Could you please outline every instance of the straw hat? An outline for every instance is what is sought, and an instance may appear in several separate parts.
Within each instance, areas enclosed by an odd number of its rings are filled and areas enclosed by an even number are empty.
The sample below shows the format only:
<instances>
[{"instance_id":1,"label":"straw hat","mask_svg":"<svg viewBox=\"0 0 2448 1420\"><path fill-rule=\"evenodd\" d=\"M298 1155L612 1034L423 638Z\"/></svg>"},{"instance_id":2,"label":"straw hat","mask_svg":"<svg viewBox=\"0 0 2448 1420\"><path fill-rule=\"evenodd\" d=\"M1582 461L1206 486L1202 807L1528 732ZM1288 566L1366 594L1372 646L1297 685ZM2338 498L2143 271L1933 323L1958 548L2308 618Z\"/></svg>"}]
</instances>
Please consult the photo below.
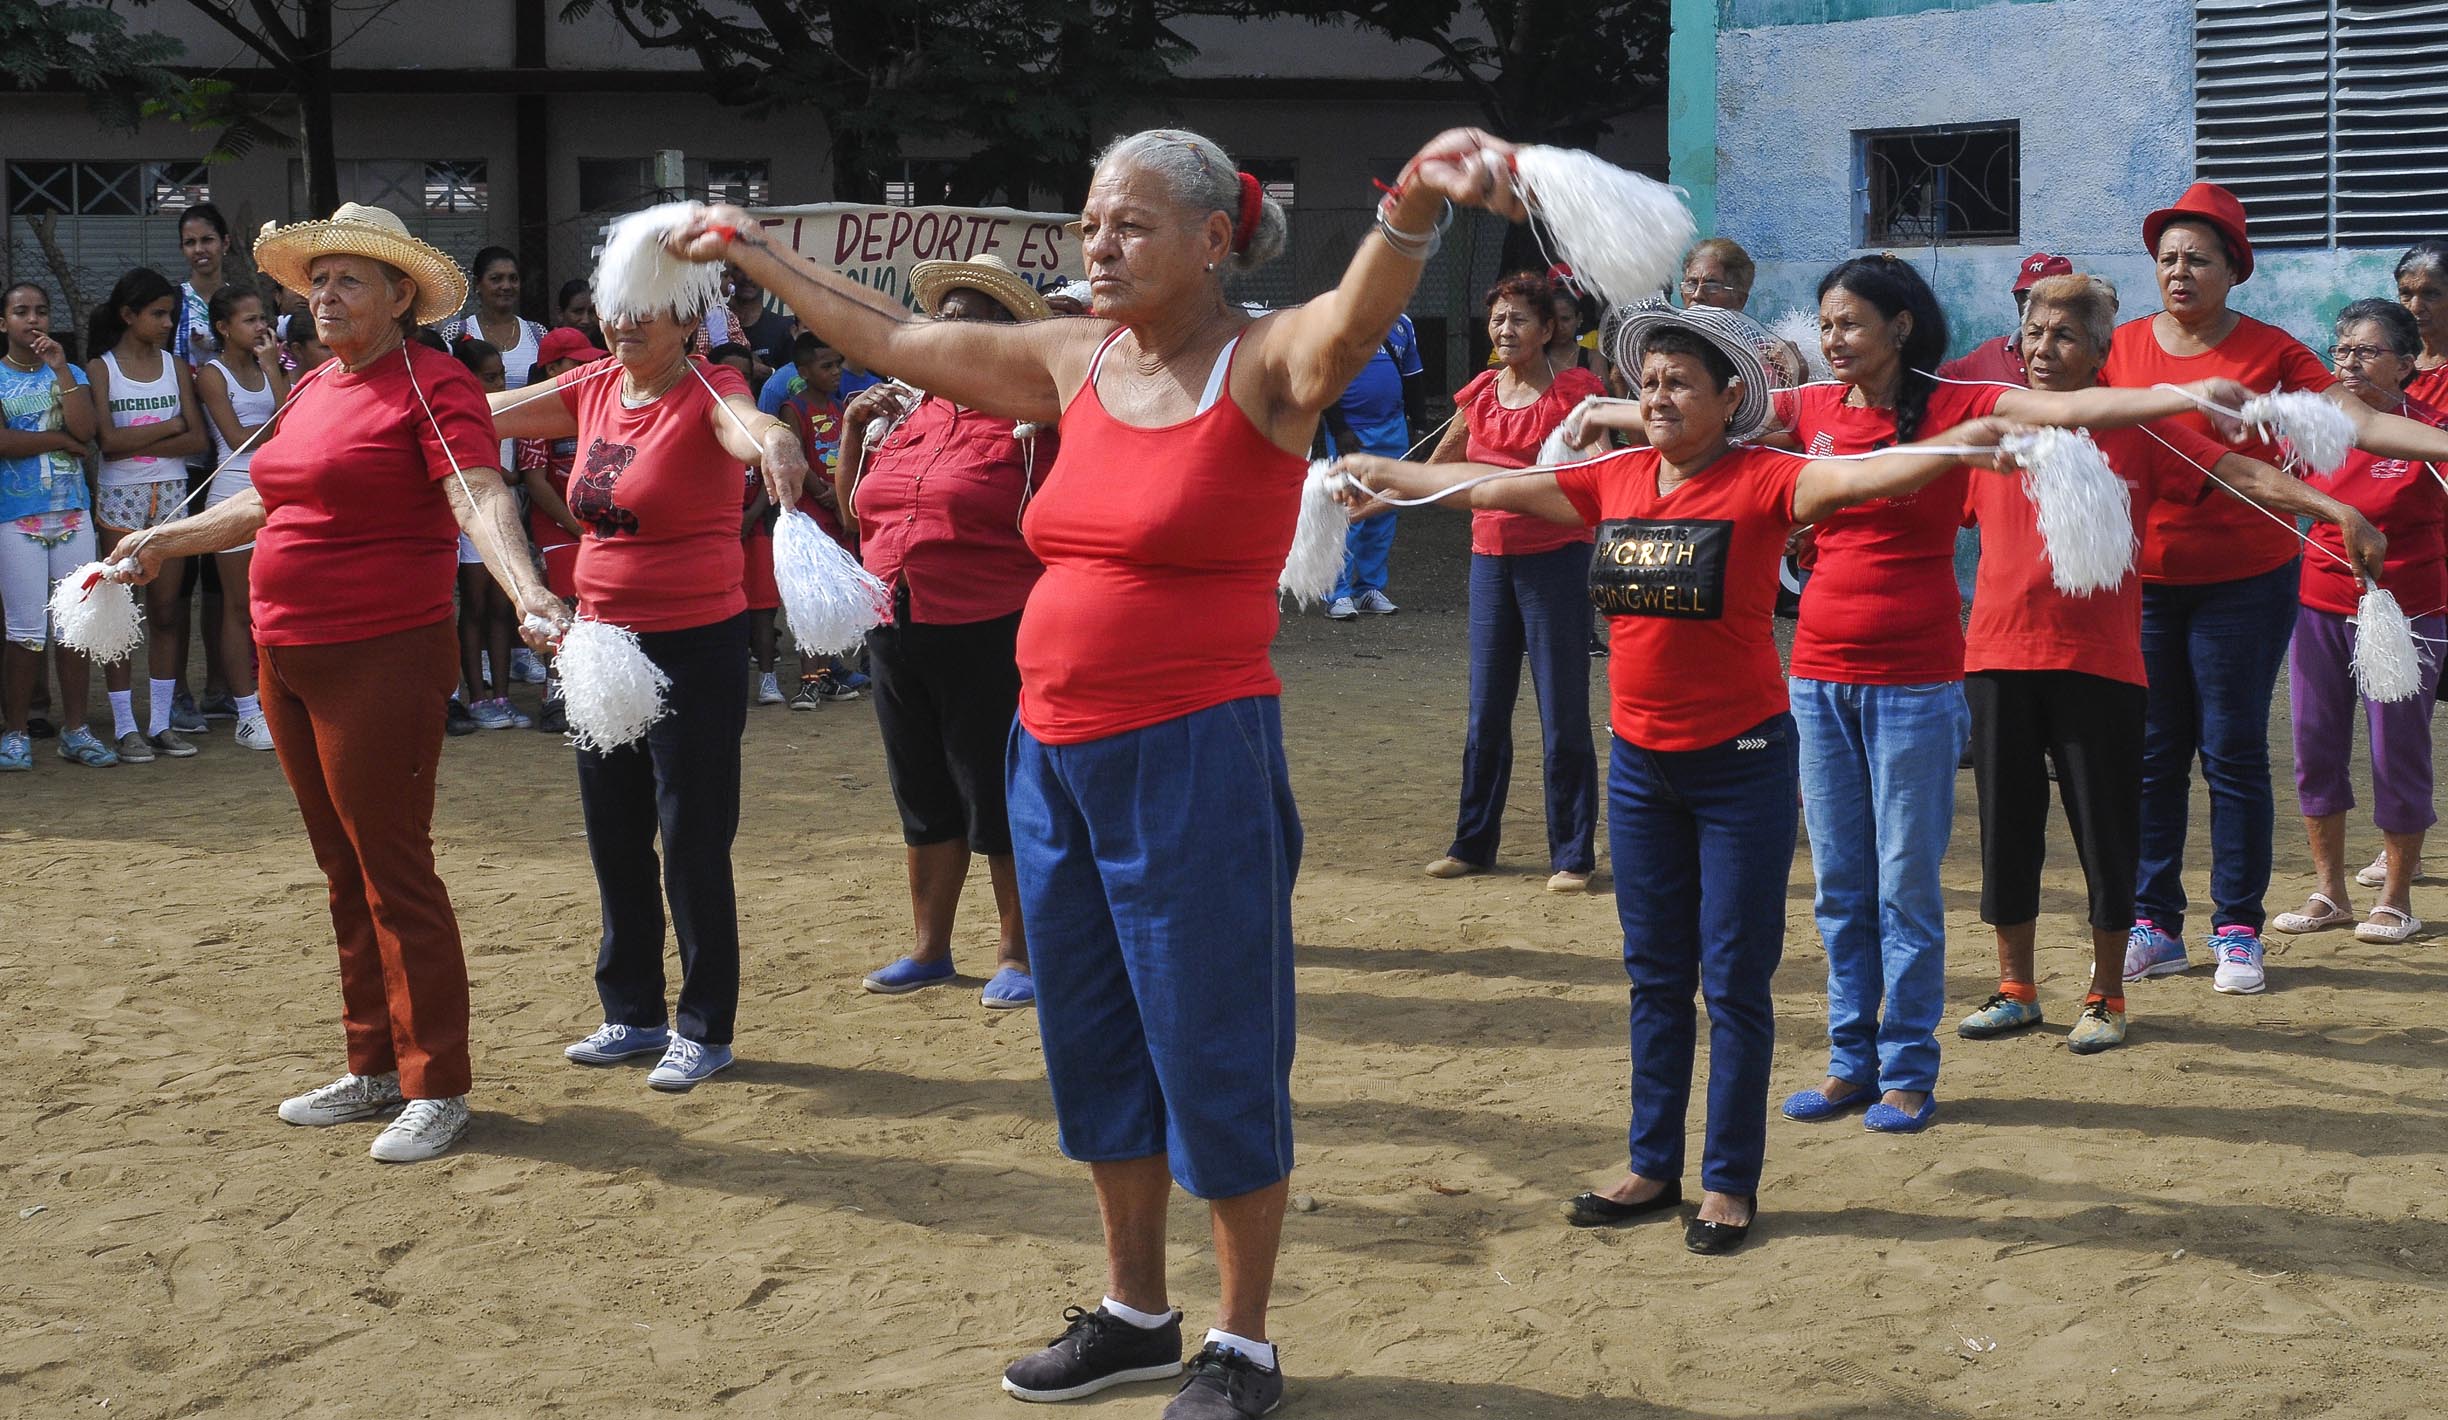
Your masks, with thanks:
<instances>
[{"instance_id":1,"label":"straw hat","mask_svg":"<svg viewBox=\"0 0 2448 1420\"><path fill-rule=\"evenodd\" d=\"M468 279L452 259L437 248L410 235L403 221L389 210L346 202L330 218L268 228L255 240L254 263L289 290L305 296L309 291L309 269L316 258L329 255L353 255L381 261L413 279L418 295L410 317L423 326L456 314L467 298Z\"/></svg>"},{"instance_id":2,"label":"straw hat","mask_svg":"<svg viewBox=\"0 0 2448 1420\"><path fill-rule=\"evenodd\" d=\"M1612 351L1616 364L1636 374L1647 339L1658 330L1678 327L1702 336L1728 358L1742 382L1741 400L1727 422L1726 435L1737 442L1757 437L1772 417L1771 382L1762 353L1776 338L1745 315L1712 307L1672 307L1658 302L1623 308Z\"/></svg>"},{"instance_id":3,"label":"straw hat","mask_svg":"<svg viewBox=\"0 0 2448 1420\"><path fill-rule=\"evenodd\" d=\"M996 301L1020 321L1047 318L1052 312L1043 297L994 254L982 254L968 261L927 260L915 264L911 270L911 285L923 310L931 316L943 295L954 289L972 289Z\"/></svg>"}]
</instances>

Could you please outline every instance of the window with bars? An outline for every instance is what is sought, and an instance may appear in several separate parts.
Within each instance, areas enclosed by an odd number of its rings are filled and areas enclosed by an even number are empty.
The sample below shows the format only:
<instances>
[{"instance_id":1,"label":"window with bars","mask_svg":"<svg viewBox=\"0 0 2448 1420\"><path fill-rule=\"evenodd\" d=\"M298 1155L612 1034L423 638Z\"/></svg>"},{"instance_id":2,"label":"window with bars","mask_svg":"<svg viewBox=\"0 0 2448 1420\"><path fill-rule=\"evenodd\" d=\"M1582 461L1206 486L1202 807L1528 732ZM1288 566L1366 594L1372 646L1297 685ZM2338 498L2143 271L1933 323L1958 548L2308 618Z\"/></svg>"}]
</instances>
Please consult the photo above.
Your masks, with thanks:
<instances>
[{"instance_id":1,"label":"window with bars","mask_svg":"<svg viewBox=\"0 0 2448 1420\"><path fill-rule=\"evenodd\" d=\"M765 159L707 159L705 163L704 189L707 200L760 208L768 204L770 191L769 164Z\"/></svg>"},{"instance_id":2,"label":"window with bars","mask_svg":"<svg viewBox=\"0 0 2448 1420\"><path fill-rule=\"evenodd\" d=\"M2019 238L2019 123L1991 124L1855 133L1862 246L2011 242Z\"/></svg>"},{"instance_id":3,"label":"window with bars","mask_svg":"<svg viewBox=\"0 0 2448 1420\"><path fill-rule=\"evenodd\" d=\"M14 215L113 216L150 216L179 212L210 197L209 173L204 165L192 162L28 161L11 161L7 166L9 212Z\"/></svg>"},{"instance_id":4,"label":"window with bars","mask_svg":"<svg viewBox=\"0 0 2448 1420\"><path fill-rule=\"evenodd\" d=\"M952 178L957 165L951 160L914 159L905 161L898 176L887 179L884 185L885 204L897 206L936 206L949 204Z\"/></svg>"},{"instance_id":5,"label":"window with bars","mask_svg":"<svg viewBox=\"0 0 2448 1420\"><path fill-rule=\"evenodd\" d=\"M2256 245L2401 244L2448 231L2448 72L2438 64L2438 33L2448 17L2446 0L2200 0L2195 5L2197 177L2229 188L2245 205Z\"/></svg>"},{"instance_id":6,"label":"window with bars","mask_svg":"<svg viewBox=\"0 0 2448 1420\"><path fill-rule=\"evenodd\" d=\"M336 164L342 200L389 209L415 228L417 216L444 217L481 215L490 210L486 160L344 159ZM304 210L305 181L302 163L294 159L289 163L293 210Z\"/></svg>"}]
</instances>

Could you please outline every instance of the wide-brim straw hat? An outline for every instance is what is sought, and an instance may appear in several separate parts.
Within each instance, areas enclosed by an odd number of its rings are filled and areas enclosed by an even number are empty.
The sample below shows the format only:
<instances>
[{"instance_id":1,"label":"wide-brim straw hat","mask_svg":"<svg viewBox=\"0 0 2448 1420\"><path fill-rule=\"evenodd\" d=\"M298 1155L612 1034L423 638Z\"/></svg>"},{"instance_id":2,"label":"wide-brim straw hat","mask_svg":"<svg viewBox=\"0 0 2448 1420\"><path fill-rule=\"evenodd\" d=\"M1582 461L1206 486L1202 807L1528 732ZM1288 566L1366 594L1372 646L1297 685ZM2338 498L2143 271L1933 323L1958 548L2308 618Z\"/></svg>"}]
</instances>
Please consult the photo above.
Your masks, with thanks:
<instances>
[{"instance_id":1,"label":"wide-brim straw hat","mask_svg":"<svg viewBox=\"0 0 2448 1420\"><path fill-rule=\"evenodd\" d=\"M1679 328L1698 334L1728 358L1742 382L1742 398L1726 424L1727 437L1738 442L1753 438L1766 428L1772 416L1771 383L1763 352L1777 342L1765 328L1741 313L1705 306L1675 307L1660 303L1646 303L1622 309L1609 356L1637 382L1640 359L1649 336L1662 329Z\"/></svg>"},{"instance_id":2,"label":"wide-brim straw hat","mask_svg":"<svg viewBox=\"0 0 2448 1420\"><path fill-rule=\"evenodd\" d=\"M999 258L987 253L965 261L929 260L916 263L911 270L911 285L922 309L931 316L944 293L964 288L979 291L1002 306L1020 321L1044 319L1053 313L1043 297Z\"/></svg>"},{"instance_id":3,"label":"wide-brim straw hat","mask_svg":"<svg viewBox=\"0 0 2448 1420\"><path fill-rule=\"evenodd\" d=\"M303 296L309 293L311 264L319 257L349 254L385 263L413 279L418 295L410 317L419 325L434 323L457 313L467 300L468 277L447 254L410 234L401 218L386 209L345 202L330 218L268 228L255 240L254 263L284 287Z\"/></svg>"}]
</instances>

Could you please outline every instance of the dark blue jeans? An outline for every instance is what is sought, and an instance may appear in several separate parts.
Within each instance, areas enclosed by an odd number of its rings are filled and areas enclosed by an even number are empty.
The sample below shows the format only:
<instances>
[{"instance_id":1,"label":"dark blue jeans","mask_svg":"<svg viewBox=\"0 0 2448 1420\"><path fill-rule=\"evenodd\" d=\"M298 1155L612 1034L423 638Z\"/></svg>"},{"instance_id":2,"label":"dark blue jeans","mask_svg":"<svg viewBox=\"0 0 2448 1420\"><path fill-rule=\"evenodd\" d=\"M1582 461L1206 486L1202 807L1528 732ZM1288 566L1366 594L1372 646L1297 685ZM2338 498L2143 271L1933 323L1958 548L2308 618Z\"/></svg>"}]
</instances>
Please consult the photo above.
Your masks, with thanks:
<instances>
[{"instance_id":1,"label":"dark blue jeans","mask_svg":"<svg viewBox=\"0 0 2448 1420\"><path fill-rule=\"evenodd\" d=\"M739 819L742 738L747 711L747 616L743 614L719 623L676 631L640 633L641 648L670 677L669 712L639 742L605 753L580 750L576 757L582 815L599 890L603 931L595 977L606 1022L641 1027L665 1023L664 948L666 895L682 970L675 1028L680 1035L709 1045L732 1043L739 983L738 928L731 851Z\"/></svg>"},{"instance_id":2,"label":"dark blue jeans","mask_svg":"<svg viewBox=\"0 0 2448 1420\"><path fill-rule=\"evenodd\" d=\"M1449 856L1484 867L1496 862L1514 755L1512 718L1526 652L1541 718L1546 815L1551 871L1593 872L1597 771L1589 714L1588 675L1592 612L1587 591L1591 544L1578 542L1550 552L1507 556L1472 554L1470 574L1469 704L1457 830Z\"/></svg>"},{"instance_id":3,"label":"dark blue jeans","mask_svg":"<svg viewBox=\"0 0 2448 1420\"><path fill-rule=\"evenodd\" d=\"M1770 985L1783 951L1786 901L1797 827L1797 740L1791 715L1781 714L1717 746L1690 752L1652 752L1613 740L1608 796L1610 847L1630 992L1629 1033L1631 1067L1630 1168L1643 1177L1677 1182L1684 1174L1686 1125L1696 1047L1695 988L1706 1000L1710 1026L1708 1095L1701 1183L1708 1191L1756 1195L1763 1159L1774 1022Z\"/></svg>"},{"instance_id":4,"label":"dark blue jeans","mask_svg":"<svg viewBox=\"0 0 2448 1420\"><path fill-rule=\"evenodd\" d=\"M2212 930L2235 924L2260 931L2272 862L2274 803L2268 745L2270 706L2295 619L2299 588L2298 560L2270 572L2226 583L2144 586L2142 645L2149 681L2143 762L2140 849L2135 915L2180 936L2188 901L2182 878L2193 760L2198 753L2210 802Z\"/></svg>"}]
</instances>

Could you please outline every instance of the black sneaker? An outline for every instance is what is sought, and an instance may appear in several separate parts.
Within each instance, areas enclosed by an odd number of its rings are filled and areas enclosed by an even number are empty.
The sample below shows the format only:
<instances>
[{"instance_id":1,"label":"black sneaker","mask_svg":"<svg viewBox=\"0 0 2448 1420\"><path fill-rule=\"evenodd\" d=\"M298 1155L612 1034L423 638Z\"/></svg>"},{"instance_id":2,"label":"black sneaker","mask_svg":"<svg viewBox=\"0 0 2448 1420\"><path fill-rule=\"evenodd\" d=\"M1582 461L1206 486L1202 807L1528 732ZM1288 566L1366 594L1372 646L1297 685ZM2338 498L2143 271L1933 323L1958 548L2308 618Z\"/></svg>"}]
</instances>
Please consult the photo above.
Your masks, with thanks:
<instances>
[{"instance_id":1,"label":"black sneaker","mask_svg":"<svg viewBox=\"0 0 2448 1420\"><path fill-rule=\"evenodd\" d=\"M1279 1369L1264 1368L1238 1352L1211 1341L1190 1364L1188 1378L1163 1413L1162 1420L1252 1420L1276 1410L1283 1401L1284 1383Z\"/></svg>"},{"instance_id":2,"label":"black sneaker","mask_svg":"<svg viewBox=\"0 0 2448 1420\"><path fill-rule=\"evenodd\" d=\"M852 701L861 698L861 689L846 683L829 667L818 671L812 679L816 696L822 700L830 702ZM811 678L802 676L803 688L810 683Z\"/></svg>"},{"instance_id":3,"label":"black sneaker","mask_svg":"<svg viewBox=\"0 0 2448 1420\"><path fill-rule=\"evenodd\" d=\"M448 735L456 737L474 733L480 728L466 705L456 696L451 696L447 703L445 728Z\"/></svg>"},{"instance_id":4,"label":"black sneaker","mask_svg":"<svg viewBox=\"0 0 2448 1420\"><path fill-rule=\"evenodd\" d=\"M789 699L788 708L793 711L812 711L817 709L825 698L821 692L822 676L801 676L797 690Z\"/></svg>"},{"instance_id":5,"label":"black sneaker","mask_svg":"<svg viewBox=\"0 0 2448 1420\"><path fill-rule=\"evenodd\" d=\"M1003 1375L1002 1388L1022 1401L1051 1402L1083 1398L1115 1385L1172 1378L1182 1372L1181 1314L1175 1310L1162 1328L1140 1328L1099 1308L1093 1312L1071 1306L1064 1311L1067 1330L1045 1348L1012 1364Z\"/></svg>"},{"instance_id":6,"label":"black sneaker","mask_svg":"<svg viewBox=\"0 0 2448 1420\"><path fill-rule=\"evenodd\" d=\"M566 705L563 697L553 696L543 701L536 719L536 729L541 732L556 734L567 734L567 720Z\"/></svg>"}]
</instances>

